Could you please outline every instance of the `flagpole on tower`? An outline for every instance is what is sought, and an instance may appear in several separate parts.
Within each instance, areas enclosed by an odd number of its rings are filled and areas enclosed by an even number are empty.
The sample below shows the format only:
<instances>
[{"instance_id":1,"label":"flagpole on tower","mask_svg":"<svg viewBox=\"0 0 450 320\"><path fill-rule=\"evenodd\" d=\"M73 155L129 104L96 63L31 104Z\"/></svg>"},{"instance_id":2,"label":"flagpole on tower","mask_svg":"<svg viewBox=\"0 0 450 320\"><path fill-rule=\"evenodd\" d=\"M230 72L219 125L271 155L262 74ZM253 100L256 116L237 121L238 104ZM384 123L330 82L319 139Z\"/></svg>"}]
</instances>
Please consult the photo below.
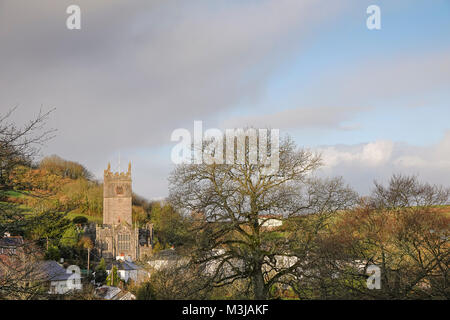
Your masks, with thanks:
<instances>
[{"instance_id":1,"label":"flagpole on tower","mask_svg":"<svg viewBox=\"0 0 450 320\"><path fill-rule=\"evenodd\" d=\"M120 175L121 171L121 154L119 150L119 163L118 164L119 168L120 169L118 170Z\"/></svg>"}]
</instances>

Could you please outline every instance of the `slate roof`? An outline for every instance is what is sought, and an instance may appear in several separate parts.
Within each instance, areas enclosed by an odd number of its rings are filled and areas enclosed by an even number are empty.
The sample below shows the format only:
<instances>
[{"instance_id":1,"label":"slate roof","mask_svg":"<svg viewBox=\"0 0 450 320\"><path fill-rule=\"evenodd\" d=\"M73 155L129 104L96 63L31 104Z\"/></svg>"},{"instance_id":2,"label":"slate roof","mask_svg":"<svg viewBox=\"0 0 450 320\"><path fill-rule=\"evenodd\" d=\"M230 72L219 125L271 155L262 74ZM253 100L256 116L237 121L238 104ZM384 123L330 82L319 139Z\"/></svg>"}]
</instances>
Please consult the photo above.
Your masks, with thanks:
<instances>
[{"instance_id":1,"label":"slate roof","mask_svg":"<svg viewBox=\"0 0 450 320\"><path fill-rule=\"evenodd\" d=\"M117 260L113 262L108 264L106 269L109 270L113 269L112 268L112 265L116 266L118 270L126 270L124 271L138 270L143 269L132 262L124 260Z\"/></svg>"},{"instance_id":2,"label":"slate roof","mask_svg":"<svg viewBox=\"0 0 450 320\"><path fill-rule=\"evenodd\" d=\"M101 287L96 289L95 291L97 296L99 296L99 297L107 300L111 300L112 299L121 292L121 289L117 287L107 286L103 286Z\"/></svg>"},{"instance_id":3,"label":"slate roof","mask_svg":"<svg viewBox=\"0 0 450 320\"><path fill-rule=\"evenodd\" d=\"M136 298L134 295L127 291L121 290L121 289L117 287L107 286L103 286L101 287L96 289L95 291L97 296L104 299L109 300L135 300Z\"/></svg>"},{"instance_id":4,"label":"slate roof","mask_svg":"<svg viewBox=\"0 0 450 320\"><path fill-rule=\"evenodd\" d=\"M154 254L149 260L176 260L180 258L180 257L175 250L171 249L165 249L167 250L162 250Z\"/></svg>"},{"instance_id":5,"label":"slate roof","mask_svg":"<svg viewBox=\"0 0 450 320\"><path fill-rule=\"evenodd\" d=\"M0 247L9 248L21 246L23 243L23 238L20 236L12 236L8 237L0 238Z\"/></svg>"},{"instance_id":6,"label":"slate roof","mask_svg":"<svg viewBox=\"0 0 450 320\"><path fill-rule=\"evenodd\" d=\"M44 273L46 280L53 281L64 281L68 280L71 275L71 274L66 272L66 270L55 261L44 261L40 262L40 268L43 273Z\"/></svg>"}]
</instances>

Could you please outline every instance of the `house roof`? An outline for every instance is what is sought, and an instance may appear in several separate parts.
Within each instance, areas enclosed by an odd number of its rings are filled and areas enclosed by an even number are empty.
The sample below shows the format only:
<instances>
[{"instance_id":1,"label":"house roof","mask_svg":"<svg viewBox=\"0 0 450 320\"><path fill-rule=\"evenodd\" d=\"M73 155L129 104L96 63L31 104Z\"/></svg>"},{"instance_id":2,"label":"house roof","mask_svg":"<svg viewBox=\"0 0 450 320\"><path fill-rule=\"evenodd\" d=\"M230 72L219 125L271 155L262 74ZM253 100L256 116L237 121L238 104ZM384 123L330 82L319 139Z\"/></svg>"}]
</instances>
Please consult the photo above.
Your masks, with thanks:
<instances>
[{"instance_id":1,"label":"house roof","mask_svg":"<svg viewBox=\"0 0 450 320\"><path fill-rule=\"evenodd\" d=\"M55 261L54 261L48 260L50 261L44 261L40 262L40 268L46 278L46 280L53 281L64 281L69 279L72 274L67 272L66 270Z\"/></svg>"},{"instance_id":2,"label":"house roof","mask_svg":"<svg viewBox=\"0 0 450 320\"><path fill-rule=\"evenodd\" d=\"M121 289L117 287L107 286L103 286L101 287L96 289L95 291L97 296L98 296L104 299L110 300L112 299L121 292Z\"/></svg>"},{"instance_id":3,"label":"house roof","mask_svg":"<svg viewBox=\"0 0 450 320\"><path fill-rule=\"evenodd\" d=\"M113 269L112 268L112 265L116 266L118 270L126 270L124 271L138 270L142 269L141 267L137 265L130 261L122 260L117 260L110 263L108 264L106 269L109 270Z\"/></svg>"},{"instance_id":4,"label":"house roof","mask_svg":"<svg viewBox=\"0 0 450 320\"><path fill-rule=\"evenodd\" d=\"M127 291L121 290L120 288L111 286L103 286L101 287L96 289L95 291L97 296L104 299L109 300L134 300L136 297L131 293Z\"/></svg>"},{"instance_id":5,"label":"house roof","mask_svg":"<svg viewBox=\"0 0 450 320\"><path fill-rule=\"evenodd\" d=\"M172 249L165 249L167 250L162 250L154 254L149 260L175 260L179 258L180 257L176 251Z\"/></svg>"},{"instance_id":6,"label":"house roof","mask_svg":"<svg viewBox=\"0 0 450 320\"><path fill-rule=\"evenodd\" d=\"M8 236L10 237L6 237L0 238L0 247L5 247L9 248L13 247L17 247L23 244L23 238L20 236Z\"/></svg>"},{"instance_id":7,"label":"house roof","mask_svg":"<svg viewBox=\"0 0 450 320\"><path fill-rule=\"evenodd\" d=\"M283 217L281 215L271 214L266 214L264 215L259 215L259 218L262 219L270 219L283 220Z\"/></svg>"}]
</instances>

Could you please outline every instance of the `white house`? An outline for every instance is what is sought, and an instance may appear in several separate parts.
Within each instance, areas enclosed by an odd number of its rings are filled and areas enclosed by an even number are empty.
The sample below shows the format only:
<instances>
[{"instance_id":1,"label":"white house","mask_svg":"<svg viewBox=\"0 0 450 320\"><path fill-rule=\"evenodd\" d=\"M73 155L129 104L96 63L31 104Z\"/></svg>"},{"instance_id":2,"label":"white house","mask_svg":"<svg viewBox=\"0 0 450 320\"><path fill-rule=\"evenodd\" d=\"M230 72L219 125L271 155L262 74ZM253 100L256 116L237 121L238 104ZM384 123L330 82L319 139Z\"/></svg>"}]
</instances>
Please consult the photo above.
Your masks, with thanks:
<instances>
[{"instance_id":1,"label":"white house","mask_svg":"<svg viewBox=\"0 0 450 320\"><path fill-rule=\"evenodd\" d=\"M179 267L188 263L189 259L187 257L183 257L177 254L175 250L171 249L166 249L168 250L163 250L156 253L149 259L148 263L152 269L157 270L161 270L167 268L175 267Z\"/></svg>"},{"instance_id":2,"label":"white house","mask_svg":"<svg viewBox=\"0 0 450 320\"><path fill-rule=\"evenodd\" d=\"M65 294L72 290L82 290L81 275L74 268L70 268L65 269L55 261L42 261L40 265L40 269L42 278L48 285L49 290L48 293L51 294Z\"/></svg>"},{"instance_id":3,"label":"white house","mask_svg":"<svg viewBox=\"0 0 450 320\"><path fill-rule=\"evenodd\" d=\"M139 281L144 280L149 277L149 273L139 266L130 261L120 259L112 262L107 266L106 270L109 275L114 265L117 269L117 274L123 281L128 282L130 279L136 282L141 282Z\"/></svg>"},{"instance_id":4,"label":"white house","mask_svg":"<svg viewBox=\"0 0 450 320\"><path fill-rule=\"evenodd\" d=\"M283 222L281 217L280 216L272 215L260 215L258 221L261 226L267 228L273 228L277 227L282 226Z\"/></svg>"}]
</instances>

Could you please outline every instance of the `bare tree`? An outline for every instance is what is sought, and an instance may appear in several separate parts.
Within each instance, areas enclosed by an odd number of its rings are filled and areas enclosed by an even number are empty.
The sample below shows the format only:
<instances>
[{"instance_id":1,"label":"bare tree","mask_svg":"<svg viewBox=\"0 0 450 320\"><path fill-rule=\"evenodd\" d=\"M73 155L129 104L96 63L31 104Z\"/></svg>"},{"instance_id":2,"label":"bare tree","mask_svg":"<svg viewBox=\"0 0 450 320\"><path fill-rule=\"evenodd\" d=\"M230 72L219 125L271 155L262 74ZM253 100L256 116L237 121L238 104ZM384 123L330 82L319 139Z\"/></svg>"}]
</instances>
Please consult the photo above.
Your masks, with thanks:
<instances>
[{"instance_id":1,"label":"bare tree","mask_svg":"<svg viewBox=\"0 0 450 320\"><path fill-rule=\"evenodd\" d=\"M349 187L343 184L342 179L320 180L313 177L312 173L321 165L320 155L303 149L298 149L292 139L286 138L279 145L279 169L275 174L265 175L265 164L261 162L255 163L249 162L250 148L246 138L245 162L232 164L187 164L179 165L170 176L170 200L174 207L189 213L196 213L192 224L194 233L197 238L196 246L192 253L192 263L204 266L204 272L209 275L209 285L213 287L227 286L241 280L248 280L248 294L254 299L266 299L270 297L270 290L279 283L286 283L286 278L296 275L296 270L307 260L312 240L307 238L317 236L326 225L331 213L355 205L357 195ZM296 229L303 222L301 218L304 214L317 215L307 223L308 236L299 238ZM265 227L265 223L274 218L282 220L288 229L284 231Z\"/></svg>"},{"instance_id":2,"label":"bare tree","mask_svg":"<svg viewBox=\"0 0 450 320\"><path fill-rule=\"evenodd\" d=\"M327 241L334 243L339 250L334 252L328 251L330 257L329 261L338 262L331 269L334 274L339 274L338 281L329 282L330 288L342 287L338 297L343 297L342 292L352 292L351 298L388 299L448 299L449 295L448 270L449 262L449 232L448 227L450 218L444 213L426 208L416 209L406 208L394 210L376 210L370 207L362 207L348 213L330 230L331 236ZM381 288L377 290L369 290L366 285L366 272L369 265L376 265L380 270L380 280Z\"/></svg>"},{"instance_id":3,"label":"bare tree","mask_svg":"<svg viewBox=\"0 0 450 320\"><path fill-rule=\"evenodd\" d=\"M314 251L314 255L320 263L320 268L308 267L309 274L302 273L302 280L310 290L306 293L319 298L404 299L448 299L449 295L448 275L449 255L449 218L444 208L434 207L433 206L447 203L448 192L445 188L419 182L417 178L394 175L386 188L376 182L373 198L367 202L363 202L355 210L351 210L342 215L327 231L322 240L318 242L318 250ZM369 290L366 285L367 270L370 265L374 265L380 269L381 288L377 290ZM304 292L297 290L300 297L305 297ZM311 254L309 261L313 261Z\"/></svg>"},{"instance_id":4,"label":"bare tree","mask_svg":"<svg viewBox=\"0 0 450 320\"><path fill-rule=\"evenodd\" d=\"M52 110L45 112L40 111L36 117L21 128L9 120L16 108L14 108L0 117L0 192L10 187L8 177L11 170L19 164L30 164L39 151L39 147L53 136L54 130L45 130L45 123ZM0 296L4 298L27 299L35 297L39 292L40 285L38 280L40 272L36 263L40 253L39 248L30 242L25 241L16 246L12 252L0 256ZM16 205L0 202L0 237L3 237L5 230L18 234L23 233L25 229L31 225L39 225L40 221L26 217L22 209Z\"/></svg>"},{"instance_id":5,"label":"bare tree","mask_svg":"<svg viewBox=\"0 0 450 320\"><path fill-rule=\"evenodd\" d=\"M5 249L0 256L0 299L17 299L26 300L39 298L45 295L44 287L45 275L42 271L39 264L39 260L42 259L41 250L32 242L26 241L19 244L14 248L5 253Z\"/></svg>"},{"instance_id":6,"label":"bare tree","mask_svg":"<svg viewBox=\"0 0 450 320\"><path fill-rule=\"evenodd\" d=\"M449 232L448 227L449 219L447 215L432 210L431 207L449 204L450 194L450 188L422 182L415 176L393 175L386 187L376 182L372 198L376 211L367 214L372 217L378 216L382 218L369 220L369 225L381 227L381 220L384 224L382 232L388 231L390 236L385 239L378 238L377 250L373 252L381 254L381 260L377 261L382 267L382 273L385 285L382 292L390 298L406 298L410 297L423 298L449 297L448 275L449 255ZM375 236L369 238L375 240Z\"/></svg>"},{"instance_id":7,"label":"bare tree","mask_svg":"<svg viewBox=\"0 0 450 320\"><path fill-rule=\"evenodd\" d=\"M192 299L196 299L201 300L210 298L210 293L205 285L208 280L205 276L203 276L197 265L180 263L167 266L158 270L151 270L151 277L141 288L145 290L152 290L152 295L147 297L143 296L137 298L140 299L175 300Z\"/></svg>"},{"instance_id":8,"label":"bare tree","mask_svg":"<svg viewBox=\"0 0 450 320\"><path fill-rule=\"evenodd\" d=\"M387 187L384 186L376 181L374 182L375 186L373 193L373 201L376 207L389 209L409 207L426 207L434 205L443 205L448 203L450 196L450 188L445 188L441 186L420 182L416 176L407 176L399 174L398 175L394 174L391 178Z\"/></svg>"},{"instance_id":9,"label":"bare tree","mask_svg":"<svg viewBox=\"0 0 450 320\"><path fill-rule=\"evenodd\" d=\"M18 127L15 123L9 120L16 109L15 107L3 115L0 115L0 184L2 189L7 181L6 179L11 169L18 164L30 162L32 158L38 154L40 146L53 137L55 130L51 130L45 129L45 123L53 109L46 112L39 111L37 116L22 127Z\"/></svg>"}]
</instances>

